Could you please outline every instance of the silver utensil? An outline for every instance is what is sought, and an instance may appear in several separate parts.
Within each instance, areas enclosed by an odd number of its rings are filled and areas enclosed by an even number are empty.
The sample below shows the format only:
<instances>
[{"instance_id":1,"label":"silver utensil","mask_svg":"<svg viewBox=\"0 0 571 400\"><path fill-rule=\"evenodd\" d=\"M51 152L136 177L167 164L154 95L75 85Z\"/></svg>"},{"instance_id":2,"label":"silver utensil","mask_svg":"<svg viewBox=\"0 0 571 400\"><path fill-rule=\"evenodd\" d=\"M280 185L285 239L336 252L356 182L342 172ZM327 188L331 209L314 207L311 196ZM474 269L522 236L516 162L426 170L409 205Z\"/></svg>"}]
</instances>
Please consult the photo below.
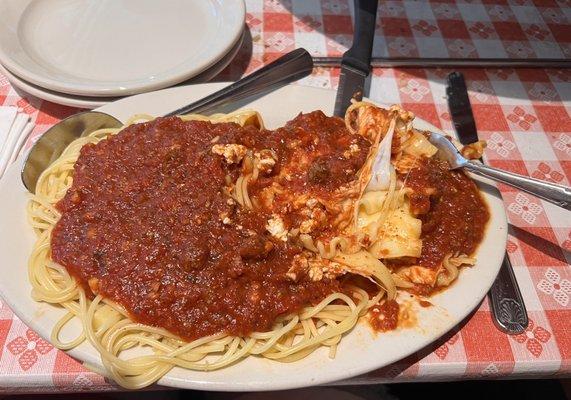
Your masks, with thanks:
<instances>
[{"instance_id":1,"label":"silver utensil","mask_svg":"<svg viewBox=\"0 0 571 400\"><path fill-rule=\"evenodd\" d=\"M497 276L488 294L489 296L494 324L503 332L509 334L519 334L525 331L529 323L526 307L520 290L507 252L506 251ZM453 72L448 75L448 84L446 90L449 109L456 132L461 143L465 145L478 141L478 134L466 86L463 75L458 72Z\"/></svg>"},{"instance_id":2,"label":"silver utensil","mask_svg":"<svg viewBox=\"0 0 571 400\"><path fill-rule=\"evenodd\" d=\"M244 99L270 92L284 85L300 79L310 74L313 68L313 62L310 54L304 49L300 48L293 51L232 84L206 97L170 113L166 116L180 115L192 112L208 114L217 109L228 106ZM27 190L34 193L37 181L42 172L54 161L58 158L66 147L74 140L79 137L85 136L98 129L121 127L123 123L111 115L95 111L89 111L70 116L52 127L37 140L29 152L22 168L21 175L23 183Z\"/></svg>"},{"instance_id":3,"label":"silver utensil","mask_svg":"<svg viewBox=\"0 0 571 400\"><path fill-rule=\"evenodd\" d=\"M520 334L525 331L529 323L525 303L522 296L510 261L507 252L502 262L502 265L494 282L489 292L490 302L494 324L503 332L513 335ZM462 158L455 146L445 137L431 132L431 142L436 145L444 158L453 165L459 168L467 166L486 167L466 160L457 160L458 157Z\"/></svg>"},{"instance_id":4,"label":"silver utensil","mask_svg":"<svg viewBox=\"0 0 571 400\"><path fill-rule=\"evenodd\" d=\"M355 15L354 20L354 33L352 47L344 53L341 62L341 67L340 78L334 108L334 116L343 117L347 109L350 105L352 99L362 100L364 92L365 80L369 73L371 68L370 64L376 21L376 16L378 0L354 0Z\"/></svg>"},{"instance_id":5,"label":"silver utensil","mask_svg":"<svg viewBox=\"0 0 571 400\"><path fill-rule=\"evenodd\" d=\"M571 188L532 178L487 166L478 162L470 161L463 157L454 144L444 136L436 133L431 133L429 141L439 149L439 155L449 163L452 169L463 168L471 172L514 187L566 209L571 211Z\"/></svg>"},{"instance_id":6,"label":"silver utensil","mask_svg":"<svg viewBox=\"0 0 571 400\"><path fill-rule=\"evenodd\" d=\"M484 68L488 67L499 68L558 68L566 69L571 68L571 64L568 59L549 58L533 59L511 58L444 58L424 57L420 58L404 57L372 57L370 63L373 68L380 67L398 67L405 68L434 67L451 68L455 67L464 68L471 67ZM342 64L342 57L314 57L314 65L317 67L340 67Z\"/></svg>"}]
</instances>

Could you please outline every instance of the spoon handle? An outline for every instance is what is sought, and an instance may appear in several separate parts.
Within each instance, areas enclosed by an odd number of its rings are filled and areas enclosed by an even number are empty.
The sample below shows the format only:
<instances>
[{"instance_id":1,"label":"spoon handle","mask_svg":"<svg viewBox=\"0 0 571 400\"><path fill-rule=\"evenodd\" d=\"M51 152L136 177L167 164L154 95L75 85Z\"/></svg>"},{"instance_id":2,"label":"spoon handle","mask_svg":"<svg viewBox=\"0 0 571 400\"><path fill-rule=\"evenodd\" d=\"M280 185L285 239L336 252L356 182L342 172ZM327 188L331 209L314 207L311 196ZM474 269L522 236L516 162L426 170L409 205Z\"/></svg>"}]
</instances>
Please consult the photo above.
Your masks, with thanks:
<instances>
[{"instance_id":1,"label":"spoon handle","mask_svg":"<svg viewBox=\"0 0 571 400\"><path fill-rule=\"evenodd\" d=\"M310 74L313 68L313 61L311 56L304 48L299 48L281 57L251 74L220 90L195 102L167 114L166 116L170 116L181 115L191 113L207 113L212 110L257 94L269 92L276 89L280 86L296 81Z\"/></svg>"},{"instance_id":2,"label":"spoon handle","mask_svg":"<svg viewBox=\"0 0 571 400\"><path fill-rule=\"evenodd\" d=\"M571 210L571 188L509 172L473 162L467 162L464 166L464 168L475 174L487 177L491 179L517 188L525 192L540 198L568 210Z\"/></svg>"}]
</instances>

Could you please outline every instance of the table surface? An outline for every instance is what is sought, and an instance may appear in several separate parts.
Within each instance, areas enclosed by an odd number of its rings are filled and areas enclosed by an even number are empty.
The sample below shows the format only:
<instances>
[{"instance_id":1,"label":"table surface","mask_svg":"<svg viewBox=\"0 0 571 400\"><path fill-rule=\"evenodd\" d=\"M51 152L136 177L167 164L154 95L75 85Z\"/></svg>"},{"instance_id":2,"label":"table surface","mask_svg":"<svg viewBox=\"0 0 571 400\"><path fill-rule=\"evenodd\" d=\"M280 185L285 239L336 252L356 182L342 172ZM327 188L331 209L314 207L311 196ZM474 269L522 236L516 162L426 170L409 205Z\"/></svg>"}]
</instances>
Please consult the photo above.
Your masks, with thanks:
<instances>
[{"instance_id":1,"label":"table surface","mask_svg":"<svg viewBox=\"0 0 571 400\"><path fill-rule=\"evenodd\" d=\"M504 335L493 326L487 300L465 321L442 339L420 352L390 366L353 379L347 383L372 383L392 381L428 381L504 377L545 377L571 375L571 214L547 203L501 185L510 226L507 249L528 309L530 324L525 333L515 336ZM442 56L483 57L498 51L508 57L571 57L569 26L571 7L570 1L504 1L466 0L462 1L383 1L379 11L379 24L375 46L376 55ZM481 138L487 140L486 157L492 166L566 185L571 182L571 73L568 69L463 69ZM348 0L289 0L272 1L248 0L247 17L249 37L236 59L221 75L220 79L234 79L297 47L305 47L315 55L340 55L351 40L351 7ZM21 322L6 305L0 302L0 391L48 391L115 390L115 386L50 345ZM445 69L376 69L372 71L370 98L383 103L396 103L449 133L452 128L445 98L445 78L450 71ZM14 89L5 77L0 74L0 105L15 105L37 123L32 136L37 136L61 119L80 110L46 102ZM339 69L317 68L302 84L335 89L338 83Z\"/></svg>"}]
</instances>

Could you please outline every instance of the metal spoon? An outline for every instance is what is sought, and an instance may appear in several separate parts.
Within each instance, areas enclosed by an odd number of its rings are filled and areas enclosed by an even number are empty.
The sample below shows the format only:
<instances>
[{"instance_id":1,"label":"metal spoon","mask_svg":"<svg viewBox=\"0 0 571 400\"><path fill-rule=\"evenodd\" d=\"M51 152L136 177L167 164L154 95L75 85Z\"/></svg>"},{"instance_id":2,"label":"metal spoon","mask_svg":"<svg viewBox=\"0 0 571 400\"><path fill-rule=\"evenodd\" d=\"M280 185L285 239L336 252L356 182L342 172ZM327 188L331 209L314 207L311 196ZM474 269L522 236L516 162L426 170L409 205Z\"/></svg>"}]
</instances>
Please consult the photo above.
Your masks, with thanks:
<instances>
[{"instance_id":1,"label":"metal spoon","mask_svg":"<svg viewBox=\"0 0 571 400\"><path fill-rule=\"evenodd\" d=\"M439 149L439 156L450 164L451 169L465 168L468 171L517 188L525 192L545 200L565 209L571 210L571 188L535 179L487 166L476 162L470 161L463 157L454 144L446 137L431 131L429 141Z\"/></svg>"},{"instance_id":2,"label":"metal spoon","mask_svg":"<svg viewBox=\"0 0 571 400\"><path fill-rule=\"evenodd\" d=\"M192 112L207 114L217 108L222 107L253 96L267 93L287 84L303 78L311 73L313 68L312 56L304 49L300 48L289 53L249 75L226 87L206 97L168 114L166 116L180 115ZM98 129L122 127L123 123L111 115L96 111L88 111L68 117L52 127L37 140L29 152L22 168L21 175L23 183L27 190L34 193L37 181L42 172L55 161L72 141L80 137L85 136Z\"/></svg>"}]
</instances>

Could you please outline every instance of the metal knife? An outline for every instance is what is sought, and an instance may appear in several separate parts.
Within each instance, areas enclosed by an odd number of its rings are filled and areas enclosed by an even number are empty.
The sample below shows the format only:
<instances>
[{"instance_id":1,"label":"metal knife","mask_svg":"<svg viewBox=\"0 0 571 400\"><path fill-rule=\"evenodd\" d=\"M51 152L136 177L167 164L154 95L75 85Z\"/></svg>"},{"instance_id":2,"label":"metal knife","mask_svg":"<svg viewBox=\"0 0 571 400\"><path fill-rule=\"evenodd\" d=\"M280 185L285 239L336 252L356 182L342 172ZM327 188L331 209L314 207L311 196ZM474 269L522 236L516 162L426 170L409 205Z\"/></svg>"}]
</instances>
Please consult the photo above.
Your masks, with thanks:
<instances>
[{"instance_id":1,"label":"metal knife","mask_svg":"<svg viewBox=\"0 0 571 400\"><path fill-rule=\"evenodd\" d=\"M362 100L365 80L370 71L370 63L375 29L376 27L376 16L378 0L354 0L354 13L355 17L353 42L351 48L344 53L342 58L339 85L335 102L334 115L336 116L343 117L353 98Z\"/></svg>"},{"instance_id":2,"label":"metal knife","mask_svg":"<svg viewBox=\"0 0 571 400\"><path fill-rule=\"evenodd\" d=\"M525 331L529 322L525 304L516 280L511 263L506 252L502 265L489 293L490 302L495 325L502 331L508 334L519 334ZM460 141L464 145L478 141L477 131L465 82L463 75L458 72L453 72L448 75L448 82L446 90L449 109L454 127Z\"/></svg>"}]
</instances>

